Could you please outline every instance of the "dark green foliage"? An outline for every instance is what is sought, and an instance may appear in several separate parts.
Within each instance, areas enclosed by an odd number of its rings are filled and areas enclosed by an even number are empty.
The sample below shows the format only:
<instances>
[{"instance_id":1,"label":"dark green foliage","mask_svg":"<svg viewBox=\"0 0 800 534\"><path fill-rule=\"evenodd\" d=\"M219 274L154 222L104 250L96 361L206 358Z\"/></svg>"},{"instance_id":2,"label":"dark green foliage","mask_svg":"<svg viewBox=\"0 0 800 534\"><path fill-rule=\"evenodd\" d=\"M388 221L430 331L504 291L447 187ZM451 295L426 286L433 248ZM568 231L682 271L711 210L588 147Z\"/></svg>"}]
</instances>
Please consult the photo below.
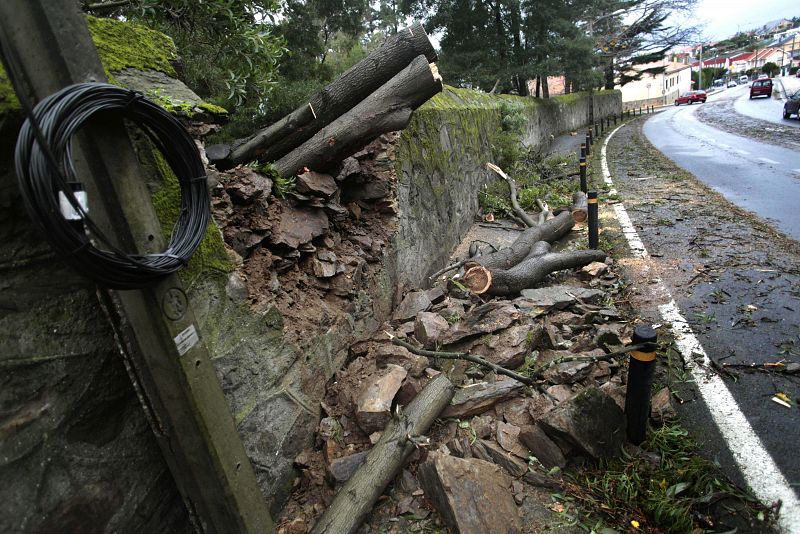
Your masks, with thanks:
<instances>
[{"instance_id":1,"label":"dark green foliage","mask_svg":"<svg viewBox=\"0 0 800 534\"><path fill-rule=\"evenodd\" d=\"M763 65L761 71L769 75L770 77L774 77L780 70L779 66L773 62L768 62Z\"/></svg>"},{"instance_id":2,"label":"dark green foliage","mask_svg":"<svg viewBox=\"0 0 800 534\"><path fill-rule=\"evenodd\" d=\"M608 525L627 532L634 520L641 531L681 534L712 526L716 529L723 526L717 515L740 516L736 522L765 527L768 513L755 499L726 480L717 466L698 454L697 446L681 426L665 426L652 432L642 448L644 452L609 461L595 468L591 468L572 474L575 484L570 486L569 496L585 508L599 515Z\"/></svg>"}]
</instances>

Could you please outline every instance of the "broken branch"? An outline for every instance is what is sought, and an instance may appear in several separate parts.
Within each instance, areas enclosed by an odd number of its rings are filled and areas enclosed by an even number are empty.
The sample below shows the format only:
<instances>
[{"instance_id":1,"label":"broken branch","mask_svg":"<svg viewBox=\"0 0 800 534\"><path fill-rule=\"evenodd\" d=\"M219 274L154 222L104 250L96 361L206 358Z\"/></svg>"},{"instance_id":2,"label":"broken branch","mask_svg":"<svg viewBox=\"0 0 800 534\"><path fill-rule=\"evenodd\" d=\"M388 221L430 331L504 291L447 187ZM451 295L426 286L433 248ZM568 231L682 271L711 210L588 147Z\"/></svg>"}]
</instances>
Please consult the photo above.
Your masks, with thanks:
<instances>
[{"instance_id":1,"label":"broken branch","mask_svg":"<svg viewBox=\"0 0 800 534\"><path fill-rule=\"evenodd\" d=\"M334 499L312 530L312 534L335 533L352 533L357 531L364 519L389 483L393 480L402 466L415 449L416 445L415 437L424 435L442 411L449 403L453 396L455 387L443 373L431 380L409 405L406 409L395 414L387 425L380 439L368 454L364 462L339 491Z\"/></svg>"},{"instance_id":2,"label":"broken branch","mask_svg":"<svg viewBox=\"0 0 800 534\"><path fill-rule=\"evenodd\" d=\"M434 358L469 361L500 374L507 376L527 385L532 386L536 385L534 380L485 360L477 356L472 355L468 353L435 351L420 349L391 335L392 344L405 348L411 352L418 355Z\"/></svg>"},{"instance_id":3,"label":"broken branch","mask_svg":"<svg viewBox=\"0 0 800 534\"><path fill-rule=\"evenodd\" d=\"M508 175L498 166L487 161L486 165L487 169L494 171L506 181L510 189L510 200L514 211L519 218L524 222L527 227L533 227L538 225L539 223L533 220L518 203L516 186L514 180Z\"/></svg>"}]
</instances>

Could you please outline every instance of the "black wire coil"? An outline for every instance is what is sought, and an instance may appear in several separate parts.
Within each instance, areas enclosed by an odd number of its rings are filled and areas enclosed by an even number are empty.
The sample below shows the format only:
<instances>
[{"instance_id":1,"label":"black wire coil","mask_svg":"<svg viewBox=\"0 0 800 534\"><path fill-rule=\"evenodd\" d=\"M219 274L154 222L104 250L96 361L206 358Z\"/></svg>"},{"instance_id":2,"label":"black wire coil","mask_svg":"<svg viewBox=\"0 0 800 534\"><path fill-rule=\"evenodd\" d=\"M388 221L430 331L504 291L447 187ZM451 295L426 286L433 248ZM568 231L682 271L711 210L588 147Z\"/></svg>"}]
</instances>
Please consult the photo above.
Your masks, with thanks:
<instances>
[{"instance_id":1,"label":"black wire coil","mask_svg":"<svg viewBox=\"0 0 800 534\"><path fill-rule=\"evenodd\" d=\"M178 120L162 108L136 92L104 83L83 83L67 87L41 100L22 127L17 141L15 157L16 172L25 206L31 217L61 257L80 272L100 285L115 289L137 289L150 285L184 266L203 239L210 215L210 203L206 185L205 170L195 143ZM75 198L72 185L78 181L72 162L72 137L88 120L100 113L115 114L135 124L146 133L163 155L180 182L181 209L166 250L155 254L129 254L118 249L91 220ZM66 220L59 207L59 192L63 192L75 211L82 216L82 225ZM91 240L103 245L104 249L96 248Z\"/></svg>"}]
</instances>

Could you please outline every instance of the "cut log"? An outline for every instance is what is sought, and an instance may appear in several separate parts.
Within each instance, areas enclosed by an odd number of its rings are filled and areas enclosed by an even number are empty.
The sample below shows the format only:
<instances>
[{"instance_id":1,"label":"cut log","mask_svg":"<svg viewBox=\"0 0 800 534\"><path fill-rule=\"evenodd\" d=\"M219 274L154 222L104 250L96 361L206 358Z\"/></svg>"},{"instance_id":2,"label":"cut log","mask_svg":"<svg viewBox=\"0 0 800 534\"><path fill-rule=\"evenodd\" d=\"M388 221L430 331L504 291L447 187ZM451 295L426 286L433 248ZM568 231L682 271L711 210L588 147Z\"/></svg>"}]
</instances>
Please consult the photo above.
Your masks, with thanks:
<instances>
[{"instance_id":1,"label":"cut log","mask_svg":"<svg viewBox=\"0 0 800 534\"><path fill-rule=\"evenodd\" d=\"M572 217L575 223L584 223L588 218L588 204L587 195L580 191L573 193L573 205L571 211Z\"/></svg>"},{"instance_id":2,"label":"cut log","mask_svg":"<svg viewBox=\"0 0 800 534\"><path fill-rule=\"evenodd\" d=\"M480 280L481 275L492 281L488 288L483 284L470 285L469 281L465 279L463 284L476 294L485 294L497 296L516 296L524 289L532 287L543 280L548 274L561 270L569 269L586 265L594 261L604 261L606 257L605 252L597 250L583 250L570 252L550 253L541 256L533 256L506 270L488 269L482 266L476 266L471 269L477 271L483 269L485 273L474 272L471 280ZM561 216L566 214L571 222L571 214L565 212Z\"/></svg>"},{"instance_id":3,"label":"cut log","mask_svg":"<svg viewBox=\"0 0 800 534\"><path fill-rule=\"evenodd\" d=\"M386 39L384 43L312 97L302 106L233 149L226 164L232 166L257 159L261 161L273 161L287 154L307 140L320 130L351 109L409 65L416 56L424 55L428 62L435 62L438 56L421 24L416 23Z\"/></svg>"},{"instance_id":4,"label":"cut log","mask_svg":"<svg viewBox=\"0 0 800 534\"><path fill-rule=\"evenodd\" d=\"M444 374L439 374L431 381L399 416L391 419L378 442L370 451L364 463L339 491L333 501L311 531L312 534L335 533L352 533L356 531L386 487L395 477L405 462L414 450L418 439L425 434L444 408L448 405L454 393L454 386Z\"/></svg>"},{"instance_id":5,"label":"cut log","mask_svg":"<svg viewBox=\"0 0 800 534\"><path fill-rule=\"evenodd\" d=\"M351 154L381 134L405 128L414 110L433 96L442 90L442 81L435 64L430 64L424 55L419 55L404 69L353 108L316 133L313 137L274 163L276 171L284 177L292 176L305 167L318 171L324 171Z\"/></svg>"}]
</instances>

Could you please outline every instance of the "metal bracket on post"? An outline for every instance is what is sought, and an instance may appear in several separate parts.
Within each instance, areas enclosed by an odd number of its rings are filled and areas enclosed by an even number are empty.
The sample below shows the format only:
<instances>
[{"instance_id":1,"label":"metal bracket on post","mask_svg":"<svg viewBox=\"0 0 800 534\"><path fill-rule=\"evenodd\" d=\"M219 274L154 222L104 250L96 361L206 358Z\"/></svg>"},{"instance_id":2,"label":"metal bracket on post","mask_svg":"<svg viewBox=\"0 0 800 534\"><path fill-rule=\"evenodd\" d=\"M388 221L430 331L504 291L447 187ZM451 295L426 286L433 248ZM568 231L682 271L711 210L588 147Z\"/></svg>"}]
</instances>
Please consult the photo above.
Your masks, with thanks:
<instances>
[{"instance_id":1,"label":"metal bracket on post","mask_svg":"<svg viewBox=\"0 0 800 534\"><path fill-rule=\"evenodd\" d=\"M102 305L107 311L136 388L142 393L156 438L197 529L215 533L237 533L274 532L274 526L200 333L188 299L178 276L172 275L150 288L133 291L100 291ZM77 2L53 2L49 0L5 0L0 3L0 24L11 46L21 58L24 82L32 93L26 96L37 101L65 86L80 82L105 81L106 77ZM75 148L74 163L97 199L92 206L92 217L122 248L143 253L160 250L164 242L148 190L140 174L137 158L122 121L109 119L86 129Z\"/></svg>"}]
</instances>

